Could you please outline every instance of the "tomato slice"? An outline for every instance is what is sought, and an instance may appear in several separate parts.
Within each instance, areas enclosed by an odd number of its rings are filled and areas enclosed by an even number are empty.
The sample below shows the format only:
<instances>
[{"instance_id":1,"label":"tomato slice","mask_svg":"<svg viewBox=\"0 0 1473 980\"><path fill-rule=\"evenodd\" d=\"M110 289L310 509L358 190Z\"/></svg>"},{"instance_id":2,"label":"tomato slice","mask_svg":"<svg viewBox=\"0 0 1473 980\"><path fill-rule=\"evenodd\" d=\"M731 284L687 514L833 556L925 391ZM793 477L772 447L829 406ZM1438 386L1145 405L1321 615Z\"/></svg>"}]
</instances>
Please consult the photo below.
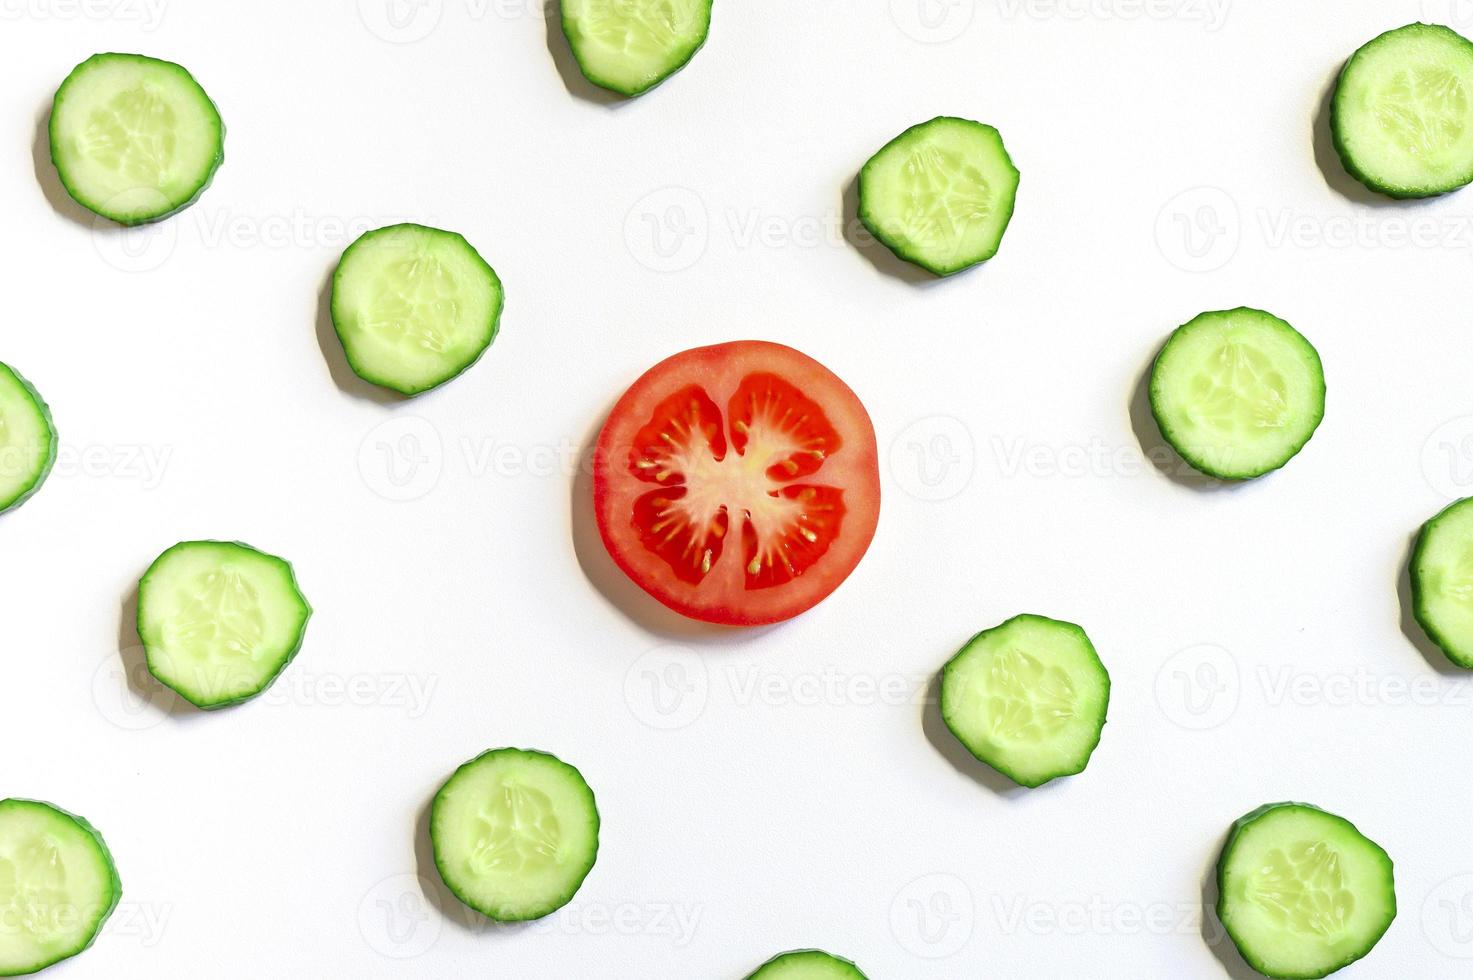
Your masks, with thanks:
<instances>
[{"instance_id":1,"label":"tomato slice","mask_svg":"<svg viewBox=\"0 0 1473 980\"><path fill-rule=\"evenodd\" d=\"M741 341L685 351L660 362L638 379L618 401L599 437L594 459L594 501L602 539L614 561L635 583L670 608L691 618L727 625L754 625L782 621L813 607L846 579L864 555L877 525L880 495L876 442L869 416L853 391L824 366L796 350L769 342Z\"/></svg>"}]
</instances>

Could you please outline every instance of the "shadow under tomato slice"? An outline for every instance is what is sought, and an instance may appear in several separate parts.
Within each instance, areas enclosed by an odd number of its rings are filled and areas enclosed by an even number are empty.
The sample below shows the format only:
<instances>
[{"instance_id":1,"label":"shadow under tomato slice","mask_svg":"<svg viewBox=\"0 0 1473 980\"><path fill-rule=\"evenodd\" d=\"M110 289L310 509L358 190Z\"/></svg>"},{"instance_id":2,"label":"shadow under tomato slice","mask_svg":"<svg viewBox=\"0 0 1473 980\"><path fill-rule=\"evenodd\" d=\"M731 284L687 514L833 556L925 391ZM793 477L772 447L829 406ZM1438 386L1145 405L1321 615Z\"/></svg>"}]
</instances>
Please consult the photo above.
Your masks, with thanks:
<instances>
[{"instance_id":1,"label":"shadow under tomato slice","mask_svg":"<svg viewBox=\"0 0 1473 980\"><path fill-rule=\"evenodd\" d=\"M603 542L620 568L650 594L682 614L718 624L749 625L787 619L821 601L849 575L872 540L880 502L874 430L855 393L819 363L783 345L746 341L686 351L656 365L624 393L603 429L595 456L595 504Z\"/></svg>"}]
</instances>

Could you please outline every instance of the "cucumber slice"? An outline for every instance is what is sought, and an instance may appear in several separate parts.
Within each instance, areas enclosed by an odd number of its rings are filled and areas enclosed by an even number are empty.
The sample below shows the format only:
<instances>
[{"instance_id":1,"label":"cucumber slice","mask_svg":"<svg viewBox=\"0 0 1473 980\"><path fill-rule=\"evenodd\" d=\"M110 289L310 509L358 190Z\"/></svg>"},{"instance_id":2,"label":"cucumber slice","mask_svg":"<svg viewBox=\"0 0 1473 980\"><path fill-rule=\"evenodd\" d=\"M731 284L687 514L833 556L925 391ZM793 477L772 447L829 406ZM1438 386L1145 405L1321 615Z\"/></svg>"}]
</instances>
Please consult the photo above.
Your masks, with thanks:
<instances>
[{"instance_id":1,"label":"cucumber slice","mask_svg":"<svg viewBox=\"0 0 1473 980\"><path fill-rule=\"evenodd\" d=\"M503 285L494 270L460 234L406 222L366 232L345 250L334 276L331 303L332 320L350 366L364 380L411 396L452 380L476 362L495 338L503 305Z\"/></svg>"},{"instance_id":2,"label":"cucumber slice","mask_svg":"<svg viewBox=\"0 0 1473 980\"><path fill-rule=\"evenodd\" d=\"M0 800L0 976L19 976L33 973L85 951L94 941L121 898L121 884L111 855L100 834L85 820L44 802L18 799Z\"/></svg>"},{"instance_id":3,"label":"cucumber slice","mask_svg":"<svg viewBox=\"0 0 1473 980\"><path fill-rule=\"evenodd\" d=\"M7 365L0 363L0 514L20 505L37 491L51 471L57 455L57 436L48 407L39 394L25 379Z\"/></svg>"},{"instance_id":4,"label":"cucumber slice","mask_svg":"<svg viewBox=\"0 0 1473 980\"><path fill-rule=\"evenodd\" d=\"M1384 33L1357 50L1341 72L1331 104L1331 123L1335 147L1348 172L1372 190L1397 198L1421 198L1447 193L1473 181L1473 43L1447 27L1416 23Z\"/></svg>"},{"instance_id":5,"label":"cucumber slice","mask_svg":"<svg viewBox=\"0 0 1473 980\"><path fill-rule=\"evenodd\" d=\"M749 975L748 980L868 980L853 962L818 950L789 951L773 958Z\"/></svg>"},{"instance_id":6,"label":"cucumber slice","mask_svg":"<svg viewBox=\"0 0 1473 980\"><path fill-rule=\"evenodd\" d=\"M223 158L224 127L215 105L187 70L176 64L140 55L107 53L92 56L72 70L56 93L49 124L50 153L61 182L71 197L88 210L126 226L159 220L192 204L210 183Z\"/></svg>"},{"instance_id":7,"label":"cucumber slice","mask_svg":"<svg viewBox=\"0 0 1473 980\"><path fill-rule=\"evenodd\" d=\"M1165 439L1194 468L1216 478L1232 480L1252 479L1283 466L1306 445L1323 418L1326 388L1321 361L1315 348L1287 322L1260 310L1241 308L1203 313L1173 332L1153 364L1150 382L1151 409Z\"/></svg>"},{"instance_id":8,"label":"cucumber slice","mask_svg":"<svg viewBox=\"0 0 1473 980\"><path fill-rule=\"evenodd\" d=\"M1384 850L1343 818L1304 803L1275 803L1258 808L1235 822L1217 864L1219 918L1248 965L1272 978L1321 978L1367 955L1388 928L1397 914L1392 862Z\"/></svg>"},{"instance_id":9,"label":"cucumber slice","mask_svg":"<svg viewBox=\"0 0 1473 980\"><path fill-rule=\"evenodd\" d=\"M137 624L149 669L158 680L198 707L211 710L251 699L268 687L300 650L311 608L298 586L290 563L239 542L186 541L169 548L154 561L139 583Z\"/></svg>"},{"instance_id":10,"label":"cucumber slice","mask_svg":"<svg viewBox=\"0 0 1473 980\"><path fill-rule=\"evenodd\" d=\"M1079 626L1034 615L1020 615L976 635L942 669L940 697L942 717L950 730L975 757L1022 785L1034 788L1056 778L1083 772L1100 739L1108 707L1111 680L1089 639Z\"/></svg>"},{"instance_id":11,"label":"cucumber slice","mask_svg":"<svg viewBox=\"0 0 1473 980\"><path fill-rule=\"evenodd\" d=\"M975 121L943 116L912 127L881 148L863 167L859 176L859 217L868 230L899 257L939 276L947 276L992 258L997 251L1013 213L1019 175L996 128Z\"/></svg>"},{"instance_id":12,"label":"cucumber slice","mask_svg":"<svg viewBox=\"0 0 1473 980\"><path fill-rule=\"evenodd\" d=\"M1473 669L1473 498L1466 498L1451 505L1425 523L1418 537L1411 561L1411 579L1414 616L1427 634L1444 652L1452 662L1463 668Z\"/></svg>"},{"instance_id":13,"label":"cucumber slice","mask_svg":"<svg viewBox=\"0 0 1473 980\"><path fill-rule=\"evenodd\" d=\"M654 87L685 66L706 41L712 13L712 0L561 0L561 25L581 72L592 84L632 98Z\"/></svg>"},{"instance_id":14,"label":"cucumber slice","mask_svg":"<svg viewBox=\"0 0 1473 980\"><path fill-rule=\"evenodd\" d=\"M577 769L542 751L501 748L486 752L461 766L440 789L431 806L430 829L436 866L449 889L466 905L495 921L523 921L541 918L568 904L596 863L600 820L593 793Z\"/></svg>"}]
</instances>

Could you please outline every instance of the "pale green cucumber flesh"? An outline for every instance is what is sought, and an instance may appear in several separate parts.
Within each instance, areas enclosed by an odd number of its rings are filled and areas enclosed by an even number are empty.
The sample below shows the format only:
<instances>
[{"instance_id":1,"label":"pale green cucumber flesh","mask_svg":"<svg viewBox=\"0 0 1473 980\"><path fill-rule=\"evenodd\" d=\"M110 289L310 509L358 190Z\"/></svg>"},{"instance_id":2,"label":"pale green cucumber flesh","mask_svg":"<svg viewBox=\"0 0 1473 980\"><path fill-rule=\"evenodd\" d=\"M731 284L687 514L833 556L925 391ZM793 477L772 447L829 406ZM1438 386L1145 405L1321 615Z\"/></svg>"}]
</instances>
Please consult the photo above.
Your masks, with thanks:
<instances>
[{"instance_id":1,"label":"pale green cucumber flesh","mask_svg":"<svg viewBox=\"0 0 1473 980\"><path fill-rule=\"evenodd\" d=\"M121 897L121 885L111 854L99 833L85 820L44 802L16 799L0 800L0 976L29 975L82 952L92 944Z\"/></svg>"},{"instance_id":2,"label":"pale green cucumber flesh","mask_svg":"<svg viewBox=\"0 0 1473 980\"><path fill-rule=\"evenodd\" d=\"M583 76L598 86L632 98L656 86L686 65L707 40L712 12L712 0L561 0L561 25Z\"/></svg>"},{"instance_id":3,"label":"pale green cucumber flesh","mask_svg":"<svg viewBox=\"0 0 1473 980\"><path fill-rule=\"evenodd\" d=\"M1451 661L1461 667L1473 669L1473 499L1466 498L1453 504L1426 522L1418 536L1411 561L1411 577L1414 616L1428 636L1441 648Z\"/></svg>"},{"instance_id":4,"label":"pale green cucumber flesh","mask_svg":"<svg viewBox=\"0 0 1473 980\"><path fill-rule=\"evenodd\" d=\"M1277 803L1258 808L1235 822L1217 866L1219 919L1248 964L1266 976L1286 980L1314 980L1336 971L1368 954L1393 921L1396 909L1392 862L1384 850L1343 819L1306 803Z\"/></svg>"},{"instance_id":5,"label":"pale green cucumber flesh","mask_svg":"<svg viewBox=\"0 0 1473 980\"><path fill-rule=\"evenodd\" d=\"M189 541L174 545L156 559L140 581L136 622L150 672L162 683L199 708L211 709L239 703L257 696L270 685L300 650L311 611L288 562L239 542Z\"/></svg>"},{"instance_id":6,"label":"pale green cucumber flesh","mask_svg":"<svg viewBox=\"0 0 1473 980\"><path fill-rule=\"evenodd\" d=\"M20 505L37 491L51 471L57 455L57 436L48 407L39 394L24 378L7 365L0 363L0 513Z\"/></svg>"},{"instance_id":7,"label":"pale green cucumber flesh","mask_svg":"<svg viewBox=\"0 0 1473 980\"><path fill-rule=\"evenodd\" d=\"M430 830L436 867L448 888L466 905L495 921L524 921L544 917L569 903L594 865L597 856L600 821L594 795L578 770L547 753L504 747L489 751L462 765L439 790L431 807Z\"/></svg>"},{"instance_id":8,"label":"pale green cucumber flesh","mask_svg":"<svg viewBox=\"0 0 1473 980\"><path fill-rule=\"evenodd\" d=\"M179 65L140 55L108 53L95 55L80 64L66 77L56 94L49 123L50 154L62 184L73 199L92 212L127 226L161 219L193 203L206 188L223 159L224 126L214 104L188 71Z\"/></svg>"},{"instance_id":9,"label":"pale green cucumber flesh","mask_svg":"<svg viewBox=\"0 0 1473 980\"><path fill-rule=\"evenodd\" d=\"M1413 24L1380 35L1356 51L1341 72L1331 104L1332 131L1337 152L1347 170L1370 189L1397 198L1422 198L1447 193L1473 181L1473 43L1447 27Z\"/></svg>"},{"instance_id":10,"label":"pale green cucumber flesh","mask_svg":"<svg viewBox=\"0 0 1473 980\"><path fill-rule=\"evenodd\" d=\"M859 217L869 231L899 257L942 277L986 261L996 254L1013 212L1019 176L996 128L978 122L951 117L940 117L910 128L879 150L863 167L859 176Z\"/></svg>"},{"instance_id":11,"label":"pale green cucumber flesh","mask_svg":"<svg viewBox=\"0 0 1473 980\"><path fill-rule=\"evenodd\" d=\"M1083 772L1098 744L1106 719L1110 690L1109 675L1084 631L1079 626L1039 616L1021 615L976 635L943 667L940 688L941 715L950 730L974 756L1021 785L1034 788L1056 778Z\"/></svg>"},{"instance_id":12,"label":"pale green cucumber flesh","mask_svg":"<svg viewBox=\"0 0 1473 980\"><path fill-rule=\"evenodd\" d=\"M807 949L782 953L765 963L749 976L746 980L868 980L853 962L819 950Z\"/></svg>"},{"instance_id":13,"label":"pale green cucumber flesh","mask_svg":"<svg viewBox=\"0 0 1473 980\"><path fill-rule=\"evenodd\" d=\"M1316 349L1288 323L1260 310L1242 308L1204 313L1176 330L1156 358L1150 377L1150 407L1164 437L1190 465L1209 476L1231 480L1251 479L1282 467L1305 446L1323 418L1326 392L1322 366Z\"/></svg>"},{"instance_id":14,"label":"pale green cucumber flesh","mask_svg":"<svg viewBox=\"0 0 1473 980\"><path fill-rule=\"evenodd\" d=\"M333 280L331 310L334 326L350 366L362 379L409 396L446 384L476 362L496 337L503 304L503 287L494 270L460 234L415 224L400 224L366 232L344 251Z\"/></svg>"}]
</instances>

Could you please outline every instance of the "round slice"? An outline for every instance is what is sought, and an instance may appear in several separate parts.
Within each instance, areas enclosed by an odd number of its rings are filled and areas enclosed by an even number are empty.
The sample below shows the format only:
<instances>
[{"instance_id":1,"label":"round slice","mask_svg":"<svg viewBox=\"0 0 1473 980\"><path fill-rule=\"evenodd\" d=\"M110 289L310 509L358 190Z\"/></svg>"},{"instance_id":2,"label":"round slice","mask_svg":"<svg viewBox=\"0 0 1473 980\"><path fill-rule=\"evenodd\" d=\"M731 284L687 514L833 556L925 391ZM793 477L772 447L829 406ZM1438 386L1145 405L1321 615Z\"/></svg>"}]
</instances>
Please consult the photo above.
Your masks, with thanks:
<instances>
[{"instance_id":1,"label":"round slice","mask_svg":"<svg viewBox=\"0 0 1473 980\"><path fill-rule=\"evenodd\" d=\"M176 64L140 55L107 53L92 56L74 69L57 90L49 124L50 153L62 184L78 204L99 215L125 225L135 225L164 218L193 203L210 183L223 158L224 127L215 105L187 70Z\"/></svg>"},{"instance_id":2,"label":"round slice","mask_svg":"<svg viewBox=\"0 0 1473 980\"><path fill-rule=\"evenodd\" d=\"M18 506L35 493L50 473L57 454L57 436L48 407L39 394L25 379L7 365L0 363L0 513Z\"/></svg>"},{"instance_id":3,"label":"round slice","mask_svg":"<svg viewBox=\"0 0 1473 980\"><path fill-rule=\"evenodd\" d=\"M1150 379L1150 407L1164 437L1190 466L1219 479L1238 480L1254 478L1284 466L1308 442L1323 418L1326 389L1320 357L1314 347L1287 322L1261 310L1239 309L1203 313L1175 331L1155 360Z\"/></svg>"},{"instance_id":4,"label":"round slice","mask_svg":"<svg viewBox=\"0 0 1473 980\"><path fill-rule=\"evenodd\" d=\"M112 857L100 834L87 821L44 802L16 799L0 800L0 976L29 975L82 952L91 945L121 898L121 885Z\"/></svg>"},{"instance_id":5,"label":"round slice","mask_svg":"<svg viewBox=\"0 0 1473 980\"><path fill-rule=\"evenodd\" d=\"M1411 561L1411 582L1415 617L1429 637L1460 667L1473 669L1473 498L1457 501L1425 523L1418 537Z\"/></svg>"},{"instance_id":6,"label":"round slice","mask_svg":"<svg viewBox=\"0 0 1473 980\"><path fill-rule=\"evenodd\" d=\"M1218 863L1218 917L1245 960L1253 968L1271 978L1321 978L1340 969L1368 954L1397 915L1392 863L1385 851L1344 819L1304 803L1278 803L1260 807L1235 822Z\"/></svg>"},{"instance_id":7,"label":"round slice","mask_svg":"<svg viewBox=\"0 0 1473 980\"><path fill-rule=\"evenodd\" d=\"M1023 786L1036 787L1053 779L1083 772L1100 739L1109 702L1110 678L1085 632L1079 626L1025 613L977 635L943 667L940 688L941 716L951 731L974 756Z\"/></svg>"},{"instance_id":8,"label":"round slice","mask_svg":"<svg viewBox=\"0 0 1473 980\"><path fill-rule=\"evenodd\" d=\"M880 492L876 442L869 416L853 391L823 365L789 347L758 341L740 341L686 351L662 361L637 380L616 404L599 437L594 460L594 505L603 542L617 565L641 588L680 614L713 623L744 626L781 621L805 611L829 595L856 567L873 537L879 513Z\"/></svg>"},{"instance_id":9,"label":"round slice","mask_svg":"<svg viewBox=\"0 0 1473 980\"><path fill-rule=\"evenodd\" d=\"M175 545L157 558L144 575L139 586L137 623L150 671L158 680L201 709L217 708L250 700L269 686L299 651L311 611L288 562L239 542L189 541Z\"/></svg>"},{"instance_id":10,"label":"round slice","mask_svg":"<svg viewBox=\"0 0 1473 980\"><path fill-rule=\"evenodd\" d=\"M950 275L994 257L1012 216L1019 176L996 128L975 121L943 116L910 128L882 148L864 165L859 176L859 217L868 230L898 256L939 276Z\"/></svg>"},{"instance_id":11,"label":"round slice","mask_svg":"<svg viewBox=\"0 0 1473 980\"><path fill-rule=\"evenodd\" d=\"M596 862L600 822L593 793L577 769L542 751L503 748L488 751L461 766L440 789L432 804L430 829L436 866L447 887L467 906L496 921L524 921L544 917L569 903Z\"/></svg>"},{"instance_id":12,"label":"round slice","mask_svg":"<svg viewBox=\"0 0 1473 980\"><path fill-rule=\"evenodd\" d=\"M1332 128L1335 146L1346 169L1370 189L1397 198L1422 198L1450 192L1473 181L1473 43L1448 28L1417 23L1384 33L1357 50L1342 70L1332 101Z\"/></svg>"},{"instance_id":13,"label":"round slice","mask_svg":"<svg viewBox=\"0 0 1473 980\"><path fill-rule=\"evenodd\" d=\"M746 980L868 980L853 962L818 950L798 950L781 954L770 960L749 976Z\"/></svg>"},{"instance_id":14,"label":"round slice","mask_svg":"<svg viewBox=\"0 0 1473 980\"><path fill-rule=\"evenodd\" d=\"M330 315L350 366L364 380L411 396L452 380L476 362L495 338L503 305L503 285L494 270L460 234L406 222L365 233L344 251L333 280Z\"/></svg>"},{"instance_id":15,"label":"round slice","mask_svg":"<svg viewBox=\"0 0 1473 980\"><path fill-rule=\"evenodd\" d=\"M706 41L711 18L713 0L561 0L561 25L582 73L593 84L626 96L636 96L654 87L686 65Z\"/></svg>"}]
</instances>

